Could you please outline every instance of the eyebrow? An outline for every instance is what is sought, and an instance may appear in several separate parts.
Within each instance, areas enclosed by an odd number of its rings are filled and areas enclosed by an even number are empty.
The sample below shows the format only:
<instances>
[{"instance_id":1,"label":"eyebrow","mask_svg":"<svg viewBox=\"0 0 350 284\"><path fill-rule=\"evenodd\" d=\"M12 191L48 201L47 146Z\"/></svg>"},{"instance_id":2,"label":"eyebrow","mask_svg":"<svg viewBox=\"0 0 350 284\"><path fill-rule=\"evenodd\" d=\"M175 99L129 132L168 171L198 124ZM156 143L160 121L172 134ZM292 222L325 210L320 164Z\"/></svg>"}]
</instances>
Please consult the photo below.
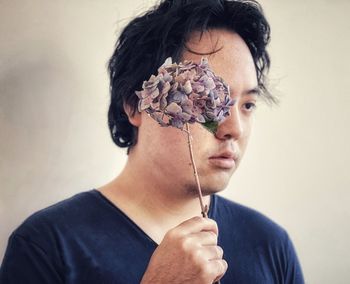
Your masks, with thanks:
<instances>
[{"instance_id":1,"label":"eyebrow","mask_svg":"<svg viewBox=\"0 0 350 284\"><path fill-rule=\"evenodd\" d=\"M262 93L261 89L257 86L252 89L246 90L243 93L243 95L247 96L248 95L254 95L261 96L262 94ZM232 93L233 89L233 88L230 87L230 93Z\"/></svg>"},{"instance_id":2,"label":"eyebrow","mask_svg":"<svg viewBox=\"0 0 350 284\"><path fill-rule=\"evenodd\" d=\"M261 89L258 86L254 87L254 88L243 92L243 95L256 95L260 96L261 94Z\"/></svg>"}]
</instances>

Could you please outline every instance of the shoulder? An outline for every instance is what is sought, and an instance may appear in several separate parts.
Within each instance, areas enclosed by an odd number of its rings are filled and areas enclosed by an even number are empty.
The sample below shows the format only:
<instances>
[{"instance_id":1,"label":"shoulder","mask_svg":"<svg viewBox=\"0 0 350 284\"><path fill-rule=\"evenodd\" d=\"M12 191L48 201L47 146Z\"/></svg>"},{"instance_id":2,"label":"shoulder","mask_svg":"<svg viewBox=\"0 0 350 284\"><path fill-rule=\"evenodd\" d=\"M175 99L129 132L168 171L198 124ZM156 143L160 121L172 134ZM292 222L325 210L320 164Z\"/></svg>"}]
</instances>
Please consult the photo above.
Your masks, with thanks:
<instances>
[{"instance_id":1,"label":"shoulder","mask_svg":"<svg viewBox=\"0 0 350 284\"><path fill-rule=\"evenodd\" d=\"M51 237L48 235L68 231L71 229L81 221L81 219L86 218L92 213L91 210L95 206L92 206L96 201L93 195L93 189L76 194L69 198L63 200L47 207L37 211L25 219L22 223L13 233L13 234L29 240L43 239L43 233L47 237Z\"/></svg>"},{"instance_id":2,"label":"shoulder","mask_svg":"<svg viewBox=\"0 0 350 284\"><path fill-rule=\"evenodd\" d=\"M277 283L304 283L303 275L297 255L292 242L286 230L274 221L259 211L217 195L215 195L212 213L213 217L217 222L219 227L219 239L226 253L226 257L230 259L232 263L236 263L238 259L244 267L254 267L254 260L257 260L256 264L261 268L262 265L266 271L270 271L269 274L273 275Z\"/></svg>"},{"instance_id":3,"label":"shoulder","mask_svg":"<svg viewBox=\"0 0 350 284\"><path fill-rule=\"evenodd\" d=\"M221 226L225 227L225 232L231 230L239 238L249 239L256 242L278 243L280 244L288 241L289 236L283 227L264 214L254 209L215 194L215 203L214 214Z\"/></svg>"}]
</instances>

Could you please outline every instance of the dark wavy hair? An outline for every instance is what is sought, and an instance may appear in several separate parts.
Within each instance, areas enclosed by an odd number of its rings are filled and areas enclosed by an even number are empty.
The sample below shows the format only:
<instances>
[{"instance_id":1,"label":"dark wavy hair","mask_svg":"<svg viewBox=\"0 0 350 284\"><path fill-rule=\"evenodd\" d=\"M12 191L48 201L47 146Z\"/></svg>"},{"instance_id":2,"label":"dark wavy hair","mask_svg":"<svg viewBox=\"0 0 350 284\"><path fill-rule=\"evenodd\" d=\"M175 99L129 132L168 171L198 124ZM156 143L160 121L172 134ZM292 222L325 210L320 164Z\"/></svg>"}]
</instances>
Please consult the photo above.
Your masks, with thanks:
<instances>
[{"instance_id":1,"label":"dark wavy hair","mask_svg":"<svg viewBox=\"0 0 350 284\"><path fill-rule=\"evenodd\" d=\"M132 116L137 111L138 101L135 90L141 90L143 81L148 79L170 55L176 63L180 61L188 39L192 32L197 31L202 33L213 28L224 28L239 34L248 46L252 55L256 70L259 87L263 98L268 102L276 103L277 101L266 88L266 74L270 66L270 59L266 47L270 39L270 27L259 3L254 0L229 1L225 0L164 0L148 11L132 20L122 31L116 45L115 50L107 65L110 76L110 85L111 99L108 114L108 124L111 136L115 144L120 147L128 147L128 152L137 141L137 128L130 123L124 109L124 103L130 107Z\"/></svg>"}]
</instances>

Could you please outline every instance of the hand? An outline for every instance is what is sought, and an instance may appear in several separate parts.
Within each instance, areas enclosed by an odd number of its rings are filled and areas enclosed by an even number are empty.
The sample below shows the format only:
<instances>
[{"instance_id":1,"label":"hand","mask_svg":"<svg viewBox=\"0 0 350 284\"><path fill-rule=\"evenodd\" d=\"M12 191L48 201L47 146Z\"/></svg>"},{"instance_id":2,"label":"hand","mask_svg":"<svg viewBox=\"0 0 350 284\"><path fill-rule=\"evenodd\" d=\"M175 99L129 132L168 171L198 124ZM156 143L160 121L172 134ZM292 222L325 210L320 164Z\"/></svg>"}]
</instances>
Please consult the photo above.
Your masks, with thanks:
<instances>
[{"instance_id":1,"label":"hand","mask_svg":"<svg viewBox=\"0 0 350 284\"><path fill-rule=\"evenodd\" d=\"M180 284L188 283L195 284L211 284L222 278L226 271L228 266L226 261L222 259L223 255L223 250L217 245L218 229L216 222L210 219L196 216L184 222L167 232L162 241L154 252L151 258L145 273L140 284L155 284L159 283Z\"/></svg>"}]
</instances>

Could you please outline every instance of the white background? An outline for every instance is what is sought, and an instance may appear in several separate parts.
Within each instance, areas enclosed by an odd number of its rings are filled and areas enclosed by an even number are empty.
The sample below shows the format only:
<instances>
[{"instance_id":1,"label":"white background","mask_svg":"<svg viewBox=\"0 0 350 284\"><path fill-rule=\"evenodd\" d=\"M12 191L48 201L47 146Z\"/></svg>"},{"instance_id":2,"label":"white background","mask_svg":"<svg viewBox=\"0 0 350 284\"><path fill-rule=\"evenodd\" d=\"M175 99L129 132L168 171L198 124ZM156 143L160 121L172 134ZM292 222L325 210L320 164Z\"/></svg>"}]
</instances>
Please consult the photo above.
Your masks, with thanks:
<instances>
[{"instance_id":1,"label":"white background","mask_svg":"<svg viewBox=\"0 0 350 284\"><path fill-rule=\"evenodd\" d=\"M31 213L76 193L98 187L115 177L121 170L126 160L126 153L112 144L107 127L107 112L109 97L106 63L112 53L118 30L153 1L83 0L68 1L20 0L0 0L0 260L3 255L9 234ZM272 39L269 50L272 58L271 81L272 89L281 99L281 106L272 108L261 105L256 114L256 122L246 156L223 195L261 211L287 229L295 245L308 283L348 283L350 263L349 252L350 185L349 168L350 157L349 144L349 111L350 107L349 60L350 1L310 0L306 1L264 0L262 4L272 28Z\"/></svg>"}]
</instances>

